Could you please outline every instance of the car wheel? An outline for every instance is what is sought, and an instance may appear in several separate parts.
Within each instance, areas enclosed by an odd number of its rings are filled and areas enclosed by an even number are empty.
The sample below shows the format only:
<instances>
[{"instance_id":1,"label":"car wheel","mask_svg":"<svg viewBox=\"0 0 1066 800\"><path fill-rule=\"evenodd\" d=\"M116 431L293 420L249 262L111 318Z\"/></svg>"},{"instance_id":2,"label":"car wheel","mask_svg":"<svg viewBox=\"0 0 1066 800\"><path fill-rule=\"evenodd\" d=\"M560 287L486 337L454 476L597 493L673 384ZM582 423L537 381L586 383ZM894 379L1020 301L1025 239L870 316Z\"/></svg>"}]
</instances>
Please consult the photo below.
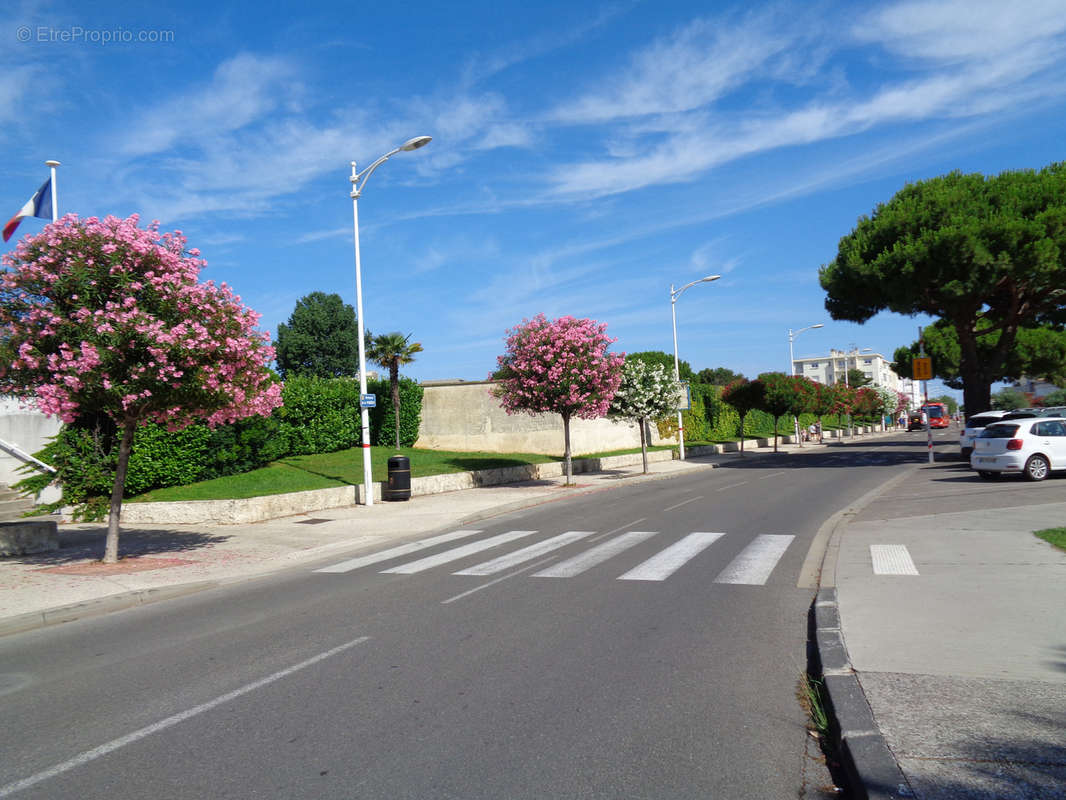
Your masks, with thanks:
<instances>
[{"instance_id":1,"label":"car wheel","mask_svg":"<svg viewBox=\"0 0 1066 800\"><path fill-rule=\"evenodd\" d=\"M978 471L979 477L985 480L992 480L996 478L997 474L992 472L986 471Z\"/></svg>"},{"instance_id":2,"label":"car wheel","mask_svg":"<svg viewBox=\"0 0 1066 800\"><path fill-rule=\"evenodd\" d=\"M1049 464L1045 457L1041 455L1034 455L1029 458L1025 465L1024 474L1027 479L1033 481L1040 481L1046 478L1049 472Z\"/></svg>"}]
</instances>

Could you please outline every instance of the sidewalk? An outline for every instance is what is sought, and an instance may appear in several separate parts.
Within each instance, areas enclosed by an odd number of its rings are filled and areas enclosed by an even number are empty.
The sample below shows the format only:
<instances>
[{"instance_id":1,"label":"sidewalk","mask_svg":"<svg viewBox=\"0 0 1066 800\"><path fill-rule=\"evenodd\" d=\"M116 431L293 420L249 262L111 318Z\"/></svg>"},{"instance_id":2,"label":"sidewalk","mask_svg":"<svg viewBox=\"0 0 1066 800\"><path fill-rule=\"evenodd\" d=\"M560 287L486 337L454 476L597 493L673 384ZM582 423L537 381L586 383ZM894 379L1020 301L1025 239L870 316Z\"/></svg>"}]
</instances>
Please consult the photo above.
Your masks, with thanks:
<instances>
[{"instance_id":1,"label":"sidewalk","mask_svg":"<svg viewBox=\"0 0 1066 800\"><path fill-rule=\"evenodd\" d=\"M940 462L916 469L890 485L872 504L843 516L829 549L816 608L817 635L826 683L840 729L844 761L870 798L1009 800L1066 798L1066 554L1032 535L1033 530L1066 526L1066 481L1060 478L1034 484L1011 480L981 482L963 462Z\"/></svg>"}]
</instances>

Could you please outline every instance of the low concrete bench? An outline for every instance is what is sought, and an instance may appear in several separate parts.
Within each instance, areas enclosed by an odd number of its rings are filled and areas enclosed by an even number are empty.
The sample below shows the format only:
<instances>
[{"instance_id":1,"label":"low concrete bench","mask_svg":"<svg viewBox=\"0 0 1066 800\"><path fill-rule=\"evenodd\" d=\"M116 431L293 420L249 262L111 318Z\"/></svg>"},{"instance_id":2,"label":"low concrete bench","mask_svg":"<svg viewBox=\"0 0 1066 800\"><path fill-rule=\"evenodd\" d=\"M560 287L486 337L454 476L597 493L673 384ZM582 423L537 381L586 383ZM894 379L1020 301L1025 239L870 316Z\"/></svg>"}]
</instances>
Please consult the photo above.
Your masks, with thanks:
<instances>
[{"instance_id":1,"label":"low concrete bench","mask_svg":"<svg viewBox=\"0 0 1066 800\"><path fill-rule=\"evenodd\" d=\"M18 521L0 522L0 557L31 554L59 550L58 530L56 520L20 520Z\"/></svg>"}]
</instances>

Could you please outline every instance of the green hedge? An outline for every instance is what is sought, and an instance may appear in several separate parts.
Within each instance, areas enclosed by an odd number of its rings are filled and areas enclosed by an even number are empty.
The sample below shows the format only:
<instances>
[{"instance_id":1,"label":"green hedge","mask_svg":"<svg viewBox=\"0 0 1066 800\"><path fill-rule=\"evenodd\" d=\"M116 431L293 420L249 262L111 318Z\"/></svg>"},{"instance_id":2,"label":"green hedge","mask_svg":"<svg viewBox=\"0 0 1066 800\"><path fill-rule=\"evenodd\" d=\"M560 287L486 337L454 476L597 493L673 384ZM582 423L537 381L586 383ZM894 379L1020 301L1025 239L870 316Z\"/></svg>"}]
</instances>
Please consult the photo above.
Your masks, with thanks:
<instances>
[{"instance_id":1,"label":"green hedge","mask_svg":"<svg viewBox=\"0 0 1066 800\"><path fill-rule=\"evenodd\" d=\"M361 445L361 422L358 381L295 376L284 383L283 404L270 418L254 417L213 429L199 423L174 433L152 422L136 430L125 486L125 496L134 496L150 490L251 471L290 455L308 455L342 450ZM35 457L56 468L64 494L55 504L39 507L41 513L72 505L77 519L99 520L107 513L117 459L117 441L114 425L104 417L65 426ZM369 415L372 442L379 446L394 446L395 426L388 379L368 382L368 392L377 395L377 405ZM411 447L418 436L423 390L414 380L400 378L401 411L400 418L401 446ZM38 493L52 481L54 476L34 473L14 485L21 491Z\"/></svg>"}]
</instances>

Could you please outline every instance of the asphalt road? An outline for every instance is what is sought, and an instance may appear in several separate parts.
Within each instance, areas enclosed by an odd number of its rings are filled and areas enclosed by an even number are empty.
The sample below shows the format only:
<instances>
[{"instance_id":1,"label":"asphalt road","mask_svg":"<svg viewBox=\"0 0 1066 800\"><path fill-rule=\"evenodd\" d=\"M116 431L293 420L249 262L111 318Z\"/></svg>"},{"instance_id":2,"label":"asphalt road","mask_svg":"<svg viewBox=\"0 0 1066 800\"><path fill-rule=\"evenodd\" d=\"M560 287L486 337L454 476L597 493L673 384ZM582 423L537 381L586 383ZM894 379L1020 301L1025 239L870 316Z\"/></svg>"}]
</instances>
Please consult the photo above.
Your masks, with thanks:
<instances>
[{"instance_id":1,"label":"asphalt road","mask_svg":"<svg viewBox=\"0 0 1066 800\"><path fill-rule=\"evenodd\" d=\"M812 795L827 776L812 771L804 715L795 695L806 661L807 612L815 590L796 586L818 526L832 513L925 457L924 436L909 434L871 442L733 464L696 476L631 485L477 523L446 541L374 563L366 552L199 595L0 640L0 797L164 798L786 798ZM495 560L535 546L528 559L496 564ZM494 536L509 540L471 553Z\"/></svg>"}]
</instances>

